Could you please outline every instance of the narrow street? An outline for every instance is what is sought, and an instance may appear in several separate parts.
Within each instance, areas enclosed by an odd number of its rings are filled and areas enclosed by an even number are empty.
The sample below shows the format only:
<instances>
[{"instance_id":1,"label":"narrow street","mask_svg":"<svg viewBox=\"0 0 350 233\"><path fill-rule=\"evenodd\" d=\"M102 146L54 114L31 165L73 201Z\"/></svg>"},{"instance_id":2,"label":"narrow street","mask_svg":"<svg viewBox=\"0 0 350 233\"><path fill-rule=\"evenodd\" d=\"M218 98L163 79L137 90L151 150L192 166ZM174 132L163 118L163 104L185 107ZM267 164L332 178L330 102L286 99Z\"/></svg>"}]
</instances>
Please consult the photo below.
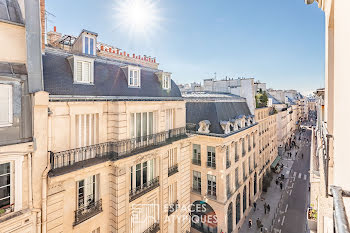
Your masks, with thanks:
<instances>
[{"instance_id":1,"label":"narrow street","mask_svg":"<svg viewBox=\"0 0 350 233\"><path fill-rule=\"evenodd\" d=\"M309 193L308 189L309 181L310 148L310 143L311 131L307 130L302 133L301 141L299 142L300 148L297 156L294 161L293 165L287 173L289 176L287 183L286 181L287 186L285 188L285 195L283 195L281 202L280 209L277 214L273 229L274 229L274 232L289 233L301 233L306 232L306 211L309 200L308 199ZM304 155L302 159L302 154Z\"/></svg>"}]
</instances>

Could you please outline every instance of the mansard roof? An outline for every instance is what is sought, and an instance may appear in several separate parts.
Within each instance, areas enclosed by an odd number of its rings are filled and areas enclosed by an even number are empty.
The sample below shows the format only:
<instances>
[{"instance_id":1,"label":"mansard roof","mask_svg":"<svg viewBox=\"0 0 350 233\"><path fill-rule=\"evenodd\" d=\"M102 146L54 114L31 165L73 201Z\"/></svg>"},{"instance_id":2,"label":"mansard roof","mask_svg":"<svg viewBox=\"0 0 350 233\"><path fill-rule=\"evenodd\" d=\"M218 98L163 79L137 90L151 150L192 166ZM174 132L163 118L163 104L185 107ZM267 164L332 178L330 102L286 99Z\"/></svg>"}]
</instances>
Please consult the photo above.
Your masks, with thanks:
<instances>
[{"instance_id":1,"label":"mansard roof","mask_svg":"<svg viewBox=\"0 0 350 233\"><path fill-rule=\"evenodd\" d=\"M55 96L64 96L115 97L121 97L125 100L136 98L140 99L149 97L156 101L157 97L161 100L165 99L172 100L182 100L181 93L174 81L171 81L171 90L164 90L160 81L155 73L160 71L160 70L139 66L141 70L141 88L128 88L127 75L122 68L130 64L112 59L107 59L99 57L95 57L94 66L94 84L78 84L74 83L73 73L67 58L73 55L63 51L51 49L47 49L45 55L43 55L43 68L44 90Z\"/></svg>"},{"instance_id":2,"label":"mansard roof","mask_svg":"<svg viewBox=\"0 0 350 233\"><path fill-rule=\"evenodd\" d=\"M17 1L0 0L0 21L6 21L19 24L23 24L23 19L20 7Z\"/></svg>"},{"instance_id":3,"label":"mansard roof","mask_svg":"<svg viewBox=\"0 0 350 233\"><path fill-rule=\"evenodd\" d=\"M238 116L243 115L247 116L251 115L250 111L246 102L186 102L186 123L196 124L196 130L198 130L198 123L203 120L209 120L211 124L209 128L210 133L221 134L225 133L220 124L220 122L224 121L228 121Z\"/></svg>"}]
</instances>

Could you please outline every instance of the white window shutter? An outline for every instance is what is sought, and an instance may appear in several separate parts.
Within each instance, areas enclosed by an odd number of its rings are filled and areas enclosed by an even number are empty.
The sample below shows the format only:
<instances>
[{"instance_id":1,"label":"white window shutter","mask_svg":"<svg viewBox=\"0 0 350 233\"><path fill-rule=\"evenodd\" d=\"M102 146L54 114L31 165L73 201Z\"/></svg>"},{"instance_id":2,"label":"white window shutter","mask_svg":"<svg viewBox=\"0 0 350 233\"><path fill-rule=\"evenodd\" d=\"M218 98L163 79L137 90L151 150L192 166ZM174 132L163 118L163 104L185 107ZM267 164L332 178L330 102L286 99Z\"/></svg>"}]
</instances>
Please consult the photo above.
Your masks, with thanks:
<instances>
[{"instance_id":1,"label":"white window shutter","mask_svg":"<svg viewBox=\"0 0 350 233\"><path fill-rule=\"evenodd\" d=\"M77 81L82 81L83 79L82 80L83 72L83 67L82 69L83 63L80 61L78 61L77 64L77 69L76 73L77 77L76 76Z\"/></svg>"},{"instance_id":2,"label":"white window shutter","mask_svg":"<svg viewBox=\"0 0 350 233\"><path fill-rule=\"evenodd\" d=\"M0 126L4 125L8 125L12 123L12 85L0 84Z\"/></svg>"},{"instance_id":3,"label":"white window shutter","mask_svg":"<svg viewBox=\"0 0 350 233\"><path fill-rule=\"evenodd\" d=\"M88 62L84 62L83 65L83 81L86 82L91 82L90 77L90 63Z\"/></svg>"}]
</instances>

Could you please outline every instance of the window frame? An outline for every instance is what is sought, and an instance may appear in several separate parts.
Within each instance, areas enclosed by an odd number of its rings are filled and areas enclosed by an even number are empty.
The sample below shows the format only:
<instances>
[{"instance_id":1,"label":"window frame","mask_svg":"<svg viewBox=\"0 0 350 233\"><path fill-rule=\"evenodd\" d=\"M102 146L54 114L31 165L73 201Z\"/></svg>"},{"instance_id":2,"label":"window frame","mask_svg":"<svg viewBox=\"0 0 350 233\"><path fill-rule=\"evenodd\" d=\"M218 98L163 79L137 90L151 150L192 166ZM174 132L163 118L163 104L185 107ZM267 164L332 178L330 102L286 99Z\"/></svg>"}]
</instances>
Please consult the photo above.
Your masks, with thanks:
<instances>
[{"instance_id":1,"label":"window frame","mask_svg":"<svg viewBox=\"0 0 350 233\"><path fill-rule=\"evenodd\" d=\"M13 86L10 84L4 83L0 83L0 89L3 88L8 89L8 111L8 122L5 122L1 123L0 121L0 129L1 127L5 127L12 126L13 124Z\"/></svg>"},{"instance_id":2,"label":"window frame","mask_svg":"<svg viewBox=\"0 0 350 233\"><path fill-rule=\"evenodd\" d=\"M167 90L170 89L171 89L171 77L169 73L163 73L162 78L162 88Z\"/></svg>"},{"instance_id":3,"label":"window frame","mask_svg":"<svg viewBox=\"0 0 350 233\"><path fill-rule=\"evenodd\" d=\"M96 54L96 38L93 36L88 35L84 35L83 38L82 43L83 41L82 46L82 52L83 54L95 56ZM85 52L86 42L86 38L88 38L88 53ZM90 54L91 50L91 38L93 41L93 52L94 53Z\"/></svg>"},{"instance_id":4,"label":"window frame","mask_svg":"<svg viewBox=\"0 0 350 233\"><path fill-rule=\"evenodd\" d=\"M94 60L95 59L86 57L78 56L74 55L73 57L74 61L73 60L74 70L74 74L73 76L74 80L73 84L78 84L93 85L94 83ZM84 68L83 63L90 63L90 73L88 82L83 80L84 74L83 76ZM82 80L78 80L78 62L82 62Z\"/></svg>"},{"instance_id":5,"label":"window frame","mask_svg":"<svg viewBox=\"0 0 350 233\"><path fill-rule=\"evenodd\" d=\"M141 71L140 67L132 66L128 66L128 74L127 79L128 87L131 88L140 88L141 86ZM134 76L134 75L136 71L137 75L136 79ZM133 75L133 77L131 77L131 72ZM132 80L133 80L133 83L129 82ZM135 84L135 79L137 82L137 84Z\"/></svg>"},{"instance_id":6,"label":"window frame","mask_svg":"<svg viewBox=\"0 0 350 233\"><path fill-rule=\"evenodd\" d=\"M95 192L94 195L94 202L92 203L96 203L99 199L100 198L100 194L99 183L100 183L99 174L93 174L95 175L88 176L83 179L80 179L76 181L76 208L77 210L88 206L87 204L87 200L85 200L85 193L86 193L85 189L87 186L88 185L84 182L87 182L90 177L92 177L92 181L94 176L94 184L93 182ZM79 198L79 188L80 190L79 184L82 180L84 183L83 189L84 191L84 201L82 205L80 207Z\"/></svg>"}]
</instances>

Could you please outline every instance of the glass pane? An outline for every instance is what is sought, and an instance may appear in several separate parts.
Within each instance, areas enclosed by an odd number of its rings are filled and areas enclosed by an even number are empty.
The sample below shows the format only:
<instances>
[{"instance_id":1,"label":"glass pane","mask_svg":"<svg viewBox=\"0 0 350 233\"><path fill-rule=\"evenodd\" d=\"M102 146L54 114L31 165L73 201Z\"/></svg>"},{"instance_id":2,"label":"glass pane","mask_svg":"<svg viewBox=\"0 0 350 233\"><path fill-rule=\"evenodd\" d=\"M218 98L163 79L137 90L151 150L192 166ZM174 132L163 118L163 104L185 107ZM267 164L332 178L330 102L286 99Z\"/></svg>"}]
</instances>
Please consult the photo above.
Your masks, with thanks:
<instances>
[{"instance_id":1,"label":"glass pane","mask_svg":"<svg viewBox=\"0 0 350 233\"><path fill-rule=\"evenodd\" d=\"M142 136L146 136L147 134L147 113L145 112L146 113L142 113Z\"/></svg>"},{"instance_id":2,"label":"glass pane","mask_svg":"<svg viewBox=\"0 0 350 233\"><path fill-rule=\"evenodd\" d=\"M10 204L10 197L6 197L8 198L5 198L1 200L0 201L0 208L7 206L11 205Z\"/></svg>"},{"instance_id":3,"label":"glass pane","mask_svg":"<svg viewBox=\"0 0 350 233\"><path fill-rule=\"evenodd\" d=\"M94 39L92 38L90 38L90 55L93 55L94 47Z\"/></svg>"},{"instance_id":4,"label":"glass pane","mask_svg":"<svg viewBox=\"0 0 350 233\"><path fill-rule=\"evenodd\" d=\"M88 45L89 47L89 38L87 37L85 37L85 48L84 52L85 54L89 54Z\"/></svg>"},{"instance_id":5,"label":"glass pane","mask_svg":"<svg viewBox=\"0 0 350 233\"><path fill-rule=\"evenodd\" d=\"M0 176L0 187L8 185L10 185L10 175L8 174L9 175L4 175Z\"/></svg>"},{"instance_id":6,"label":"glass pane","mask_svg":"<svg viewBox=\"0 0 350 233\"><path fill-rule=\"evenodd\" d=\"M130 116L130 135L133 139L135 136L135 125L134 118L135 120L135 115L133 112Z\"/></svg>"},{"instance_id":7,"label":"glass pane","mask_svg":"<svg viewBox=\"0 0 350 233\"><path fill-rule=\"evenodd\" d=\"M130 189L133 189L133 167L131 167L130 170L130 178L131 176L130 185Z\"/></svg>"},{"instance_id":8,"label":"glass pane","mask_svg":"<svg viewBox=\"0 0 350 233\"><path fill-rule=\"evenodd\" d=\"M3 163L5 164L0 164L0 175L10 173L10 163Z\"/></svg>"},{"instance_id":9,"label":"glass pane","mask_svg":"<svg viewBox=\"0 0 350 233\"><path fill-rule=\"evenodd\" d=\"M136 187L142 186L141 185L141 164L137 164L136 167Z\"/></svg>"},{"instance_id":10,"label":"glass pane","mask_svg":"<svg viewBox=\"0 0 350 233\"><path fill-rule=\"evenodd\" d=\"M146 184L147 182L147 162L144 162L143 165L143 170L142 168L143 176L143 184Z\"/></svg>"},{"instance_id":11,"label":"glass pane","mask_svg":"<svg viewBox=\"0 0 350 233\"><path fill-rule=\"evenodd\" d=\"M0 188L0 199L10 196L10 186L8 186Z\"/></svg>"},{"instance_id":12,"label":"glass pane","mask_svg":"<svg viewBox=\"0 0 350 233\"><path fill-rule=\"evenodd\" d=\"M136 113L136 137L141 137L141 113Z\"/></svg>"},{"instance_id":13,"label":"glass pane","mask_svg":"<svg viewBox=\"0 0 350 233\"><path fill-rule=\"evenodd\" d=\"M153 112L149 112L149 133L147 134L152 135L153 133Z\"/></svg>"}]
</instances>

